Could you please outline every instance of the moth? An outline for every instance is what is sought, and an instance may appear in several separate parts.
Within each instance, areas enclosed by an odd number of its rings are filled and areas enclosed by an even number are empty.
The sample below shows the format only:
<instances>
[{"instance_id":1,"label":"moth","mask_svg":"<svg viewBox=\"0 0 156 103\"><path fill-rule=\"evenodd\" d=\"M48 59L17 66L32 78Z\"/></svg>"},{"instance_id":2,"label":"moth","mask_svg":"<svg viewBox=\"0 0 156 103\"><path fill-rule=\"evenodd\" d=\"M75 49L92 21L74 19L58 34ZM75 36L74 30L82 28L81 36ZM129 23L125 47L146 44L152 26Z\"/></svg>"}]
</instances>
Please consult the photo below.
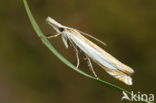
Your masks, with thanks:
<instances>
[{"instance_id":1,"label":"moth","mask_svg":"<svg viewBox=\"0 0 156 103\"><path fill-rule=\"evenodd\" d=\"M70 27L64 26L59 23L50 17L47 17L46 22L55 29L57 34L55 35L48 36L47 38L51 38L56 37L60 35L62 36L63 43L64 43L66 48L70 47L69 46L69 44L73 46L76 52L77 61L77 65L76 68L80 67L79 66L79 51L82 51L86 56L87 61L88 59L88 64L94 75L94 76L98 78L94 70L92 65L91 60L98 64L101 67L109 74L115 78L119 80L128 85L132 85L132 79L131 77L133 73L134 75L134 70L130 67L122 63L114 57L108 53L91 41L86 38L85 36L91 37L92 38L105 45L105 43L94 37L88 34L76 29Z\"/></svg>"}]
</instances>

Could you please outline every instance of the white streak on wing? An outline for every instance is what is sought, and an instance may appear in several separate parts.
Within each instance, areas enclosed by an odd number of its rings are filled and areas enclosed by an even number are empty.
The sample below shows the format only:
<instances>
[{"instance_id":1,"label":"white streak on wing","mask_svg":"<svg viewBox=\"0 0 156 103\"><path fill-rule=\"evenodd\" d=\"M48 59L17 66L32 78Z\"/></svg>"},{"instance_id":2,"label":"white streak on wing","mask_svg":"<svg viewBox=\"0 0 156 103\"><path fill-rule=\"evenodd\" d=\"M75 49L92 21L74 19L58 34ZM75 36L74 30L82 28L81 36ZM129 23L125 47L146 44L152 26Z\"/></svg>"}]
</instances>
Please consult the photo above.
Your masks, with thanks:
<instances>
[{"instance_id":1,"label":"white streak on wing","mask_svg":"<svg viewBox=\"0 0 156 103\"><path fill-rule=\"evenodd\" d=\"M114 68L111 69L117 69L127 74L128 75L132 75L134 72L135 71L128 66L124 64L119 61L114 57L99 47L95 44L90 41L86 38L82 36L79 32L73 29L71 31L63 33L69 36L69 38L74 39L75 44L80 46L82 46L78 48L85 49L83 50L87 52L85 52L86 54L90 54L89 53L91 54L88 56L92 56L93 55L94 57L93 58L91 57L91 58L95 60L96 59L96 60L97 62L106 67L108 67L108 65L103 65L106 64L102 62L107 62L108 64L113 66ZM94 58L96 57L94 55L95 52L101 57L99 58L97 57L98 58ZM90 49L91 47L94 53L91 53L90 53L92 51L88 51L86 50ZM87 46L83 47L83 45L85 45L86 44ZM79 42L76 41L79 39ZM100 59L101 58L102 58L102 60Z\"/></svg>"},{"instance_id":2,"label":"white streak on wing","mask_svg":"<svg viewBox=\"0 0 156 103\"><path fill-rule=\"evenodd\" d=\"M89 45L87 44L79 38L76 36L72 34L68 33L67 35L69 39L70 38L81 50L91 58L94 60L95 60L99 63L107 68L117 70L116 66L117 68L117 66L113 64L102 55L96 50ZM109 74L118 79L122 81L128 85L132 85L132 78L126 74L120 71L121 73L122 74L118 75L115 73L107 71Z\"/></svg>"},{"instance_id":3,"label":"white streak on wing","mask_svg":"<svg viewBox=\"0 0 156 103\"><path fill-rule=\"evenodd\" d=\"M103 65L108 68L115 69L116 69L115 66L116 65L114 65L104 58L100 53L90 46L84 42L74 35L70 34L72 35L68 34L66 35L71 39L72 39L73 42L85 53L91 58L96 60L97 61L102 65Z\"/></svg>"}]
</instances>

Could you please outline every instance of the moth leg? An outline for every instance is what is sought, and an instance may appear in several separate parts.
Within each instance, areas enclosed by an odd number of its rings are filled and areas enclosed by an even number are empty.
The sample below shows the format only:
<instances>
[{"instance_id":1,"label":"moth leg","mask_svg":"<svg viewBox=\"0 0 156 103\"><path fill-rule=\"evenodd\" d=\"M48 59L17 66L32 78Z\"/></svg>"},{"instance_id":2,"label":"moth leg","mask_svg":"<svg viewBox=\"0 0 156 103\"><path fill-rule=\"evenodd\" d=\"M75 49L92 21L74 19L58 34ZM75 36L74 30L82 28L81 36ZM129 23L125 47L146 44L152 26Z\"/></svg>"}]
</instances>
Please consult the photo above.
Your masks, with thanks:
<instances>
[{"instance_id":1,"label":"moth leg","mask_svg":"<svg viewBox=\"0 0 156 103\"><path fill-rule=\"evenodd\" d=\"M69 42L69 41L66 35L62 35L62 40L66 48L68 48Z\"/></svg>"},{"instance_id":2,"label":"moth leg","mask_svg":"<svg viewBox=\"0 0 156 103\"><path fill-rule=\"evenodd\" d=\"M90 58L86 56L86 57L88 64L89 68L97 79L99 79L99 78L95 72L92 65Z\"/></svg>"},{"instance_id":3,"label":"moth leg","mask_svg":"<svg viewBox=\"0 0 156 103\"><path fill-rule=\"evenodd\" d=\"M46 36L46 38L50 39L58 36L62 34L56 34L54 35Z\"/></svg>"},{"instance_id":4,"label":"moth leg","mask_svg":"<svg viewBox=\"0 0 156 103\"><path fill-rule=\"evenodd\" d=\"M74 48L76 52L77 63L76 68L77 70L78 68L80 63L79 62L79 57L78 52L79 54L79 48L69 39L70 42Z\"/></svg>"},{"instance_id":5,"label":"moth leg","mask_svg":"<svg viewBox=\"0 0 156 103\"><path fill-rule=\"evenodd\" d=\"M76 52L77 64L76 69L78 69L80 62L79 64L79 60L78 51L76 51Z\"/></svg>"},{"instance_id":6,"label":"moth leg","mask_svg":"<svg viewBox=\"0 0 156 103\"><path fill-rule=\"evenodd\" d=\"M45 38L50 39L58 36L62 34L56 34L54 35L50 35L38 36L41 38Z\"/></svg>"},{"instance_id":7,"label":"moth leg","mask_svg":"<svg viewBox=\"0 0 156 103\"><path fill-rule=\"evenodd\" d=\"M77 63L76 68L77 70L78 68L80 63L79 62L79 57L78 52L79 52L76 46L72 43L73 46L76 52Z\"/></svg>"}]
</instances>

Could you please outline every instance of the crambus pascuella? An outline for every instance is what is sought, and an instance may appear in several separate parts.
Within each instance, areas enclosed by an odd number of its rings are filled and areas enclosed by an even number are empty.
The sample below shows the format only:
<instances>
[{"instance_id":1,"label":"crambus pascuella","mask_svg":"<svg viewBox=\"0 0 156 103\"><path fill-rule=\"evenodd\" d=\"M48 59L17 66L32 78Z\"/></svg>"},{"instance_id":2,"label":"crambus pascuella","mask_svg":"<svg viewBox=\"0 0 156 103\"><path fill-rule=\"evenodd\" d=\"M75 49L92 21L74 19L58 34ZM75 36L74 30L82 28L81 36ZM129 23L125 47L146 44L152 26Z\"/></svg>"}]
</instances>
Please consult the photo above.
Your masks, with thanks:
<instances>
[{"instance_id":1,"label":"crambus pascuella","mask_svg":"<svg viewBox=\"0 0 156 103\"><path fill-rule=\"evenodd\" d=\"M93 69L91 62L91 60L98 64L100 66L109 74L115 78L123 82L128 85L132 85L132 80L131 76L134 72L134 70L119 61L111 55L95 44L83 36L84 35L88 36L104 44L103 42L95 38L90 35L80 31L76 29L71 28L66 26L64 26L60 24L53 19L49 17L48 16L46 20L49 25L50 25L56 30L57 34L52 36L46 37L49 38L56 37L60 35L62 36L62 39L67 49L69 44L73 46L75 48L76 52L77 60L77 64L76 68L78 68L79 64L79 61L78 52L81 51L85 54L88 61L88 64L94 75L94 76L98 78L96 74Z\"/></svg>"}]
</instances>

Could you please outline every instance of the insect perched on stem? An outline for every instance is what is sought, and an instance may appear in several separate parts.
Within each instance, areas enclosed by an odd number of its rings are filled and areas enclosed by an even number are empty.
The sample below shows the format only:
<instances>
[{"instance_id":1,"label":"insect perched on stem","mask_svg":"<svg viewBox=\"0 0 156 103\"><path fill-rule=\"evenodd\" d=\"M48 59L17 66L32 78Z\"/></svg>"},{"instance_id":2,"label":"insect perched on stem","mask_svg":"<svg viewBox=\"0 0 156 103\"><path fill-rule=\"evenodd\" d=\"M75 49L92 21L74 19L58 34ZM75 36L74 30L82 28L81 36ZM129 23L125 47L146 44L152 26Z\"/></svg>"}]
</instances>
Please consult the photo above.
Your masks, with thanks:
<instances>
[{"instance_id":1,"label":"insect perched on stem","mask_svg":"<svg viewBox=\"0 0 156 103\"><path fill-rule=\"evenodd\" d=\"M85 35L92 38L105 45L105 43L86 33L80 31L76 29L65 26L62 25L57 22L53 19L49 17L48 16L46 20L49 25L50 25L55 29L57 33L56 35L49 36L46 38L51 38L56 37L60 35L62 36L62 39L67 49L69 44L71 44L74 48L76 50L77 64L76 68L80 67L79 66L79 58L78 54L80 49L84 54L85 54L88 61L88 64L95 77L97 77L98 78L92 66L91 61L91 60L93 61L103 68L107 73L111 75L115 78L123 82L128 85L132 85L132 80L131 76L134 72L134 70L128 66L127 66L119 61L111 55L95 44L83 36L84 35Z\"/></svg>"}]
</instances>

